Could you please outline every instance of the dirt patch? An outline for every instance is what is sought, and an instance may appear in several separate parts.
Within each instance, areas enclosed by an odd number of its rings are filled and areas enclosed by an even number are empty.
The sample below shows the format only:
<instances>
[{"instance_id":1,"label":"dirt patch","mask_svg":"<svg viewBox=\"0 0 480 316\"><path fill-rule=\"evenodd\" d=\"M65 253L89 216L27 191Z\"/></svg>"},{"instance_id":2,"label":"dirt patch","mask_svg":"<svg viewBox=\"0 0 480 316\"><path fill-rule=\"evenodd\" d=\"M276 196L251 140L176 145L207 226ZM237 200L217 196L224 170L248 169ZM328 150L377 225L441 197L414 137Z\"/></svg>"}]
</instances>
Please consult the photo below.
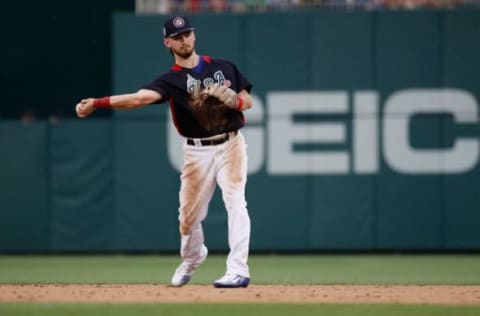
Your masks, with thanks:
<instances>
[{"instance_id":1,"label":"dirt patch","mask_svg":"<svg viewBox=\"0 0 480 316\"><path fill-rule=\"evenodd\" d=\"M468 305L480 305L480 286L414 286L380 285L252 285L245 289L218 289L205 285L190 285L180 288L176 288L164 285L119 285L93 284L86 285L70 284L68 285L0 285L0 302L145 302L237 302L314 303L392 303Z\"/></svg>"}]
</instances>

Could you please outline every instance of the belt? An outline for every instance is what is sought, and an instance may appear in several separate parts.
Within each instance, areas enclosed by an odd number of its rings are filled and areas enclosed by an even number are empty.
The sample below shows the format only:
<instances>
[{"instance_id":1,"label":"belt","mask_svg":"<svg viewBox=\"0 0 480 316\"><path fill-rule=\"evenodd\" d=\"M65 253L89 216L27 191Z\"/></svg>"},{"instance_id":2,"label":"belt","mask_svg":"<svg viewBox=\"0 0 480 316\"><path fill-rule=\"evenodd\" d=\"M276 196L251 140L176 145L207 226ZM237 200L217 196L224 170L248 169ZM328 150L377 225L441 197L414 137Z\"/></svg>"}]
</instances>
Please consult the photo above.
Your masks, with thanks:
<instances>
[{"instance_id":1,"label":"belt","mask_svg":"<svg viewBox=\"0 0 480 316\"><path fill-rule=\"evenodd\" d=\"M219 145L224 143L230 139L237 135L238 131L232 131L234 132L229 132L222 135L224 137L221 137L213 139L198 139L200 145L203 146L210 146ZM196 145L196 143L194 139L190 138L187 139L187 144L190 145Z\"/></svg>"}]
</instances>

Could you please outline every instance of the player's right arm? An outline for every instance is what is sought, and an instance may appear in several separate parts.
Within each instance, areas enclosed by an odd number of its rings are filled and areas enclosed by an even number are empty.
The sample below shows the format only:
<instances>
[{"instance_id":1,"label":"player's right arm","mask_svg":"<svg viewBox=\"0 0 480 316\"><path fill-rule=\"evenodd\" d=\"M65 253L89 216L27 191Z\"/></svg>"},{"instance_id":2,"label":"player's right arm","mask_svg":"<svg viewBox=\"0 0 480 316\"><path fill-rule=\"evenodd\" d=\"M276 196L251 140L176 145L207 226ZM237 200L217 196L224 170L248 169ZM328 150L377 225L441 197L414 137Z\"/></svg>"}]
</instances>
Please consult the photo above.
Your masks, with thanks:
<instances>
[{"instance_id":1,"label":"player's right arm","mask_svg":"<svg viewBox=\"0 0 480 316\"><path fill-rule=\"evenodd\" d=\"M76 106L75 110L78 117L82 118L90 115L97 108L129 109L137 108L146 105L151 104L157 101L162 97L160 93L156 91L147 89L141 89L135 93L117 95L101 98L89 98L81 100Z\"/></svg>"}]
</instances>

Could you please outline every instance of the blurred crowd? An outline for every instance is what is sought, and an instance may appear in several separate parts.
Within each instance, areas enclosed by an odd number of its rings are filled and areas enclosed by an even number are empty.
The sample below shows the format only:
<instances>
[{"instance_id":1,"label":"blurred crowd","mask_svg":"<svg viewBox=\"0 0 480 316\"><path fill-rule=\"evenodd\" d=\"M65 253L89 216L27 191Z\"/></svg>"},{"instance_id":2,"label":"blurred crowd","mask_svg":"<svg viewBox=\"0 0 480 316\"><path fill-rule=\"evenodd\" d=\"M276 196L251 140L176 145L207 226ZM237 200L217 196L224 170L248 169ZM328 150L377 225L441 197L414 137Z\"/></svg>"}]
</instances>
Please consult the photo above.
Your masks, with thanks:
<instances>
[{"instance_id":1,"label":"blurred crowd","mask_svg":"<svg viewBox=\"0 0 480 316\"><path fill-rule=\"evenodd\" d=\"M136 0L136 11L140 14L167 14L173 12L220 12L231 11L236 12L261 11L282 10L300 8L353 8L374 10L377 9L411 9L434 8L446 8L448 9L461 7L480 6L480 0Z\"/></svg>"}]
</instances>

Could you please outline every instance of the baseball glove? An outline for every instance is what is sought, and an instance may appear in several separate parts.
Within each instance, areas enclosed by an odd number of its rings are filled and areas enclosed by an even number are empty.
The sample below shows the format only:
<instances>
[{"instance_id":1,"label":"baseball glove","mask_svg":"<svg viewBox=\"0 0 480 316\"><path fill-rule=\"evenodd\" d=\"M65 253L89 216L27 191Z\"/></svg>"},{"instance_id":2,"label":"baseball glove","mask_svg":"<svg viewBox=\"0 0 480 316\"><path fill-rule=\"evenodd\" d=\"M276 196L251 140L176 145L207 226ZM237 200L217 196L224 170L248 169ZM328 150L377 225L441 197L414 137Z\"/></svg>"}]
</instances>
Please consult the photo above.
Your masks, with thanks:
<instances>
[{"instance_id":1,"label":"baseball glove","mask_svg":"<svg viewBox=\"0 0 480 316\"><path fill-rule=\"evenodd\" d=\"M203 107L206 103L208 96L206 92L206 89L202 89L198 94L198 92L191 95L189 100L190 106L196 109Z\"/></svg>"},{"instance_id":2,"label":"baseball glove","mask_svg":"<svg viewBox=\"0 0 480 316\"><path fill-rule=\"evenodd\" d=\"M238 96L236 92L226 86L216 83L211 85L206 88L200 93L201 99L205 100L209 97L213 97L217 99L222 103L230 108L234 108L238 106Z\"/></svg>"},{"instance_id":3,"label":"baseball glove","mask_svg":"<svg viewBox=\"0 0 480 316\"><path fill-rule=\"evenodd\" d=\"M198 121L200 125L208 131L212 132L221 131L225 129L228 123L228 116L227 112L231 111L229 107L223 103L220 99L208 93L208 89L204 89L196 95L192 95L190 99L190 107L194 116Z\"/></svg>"}]
</instances>

